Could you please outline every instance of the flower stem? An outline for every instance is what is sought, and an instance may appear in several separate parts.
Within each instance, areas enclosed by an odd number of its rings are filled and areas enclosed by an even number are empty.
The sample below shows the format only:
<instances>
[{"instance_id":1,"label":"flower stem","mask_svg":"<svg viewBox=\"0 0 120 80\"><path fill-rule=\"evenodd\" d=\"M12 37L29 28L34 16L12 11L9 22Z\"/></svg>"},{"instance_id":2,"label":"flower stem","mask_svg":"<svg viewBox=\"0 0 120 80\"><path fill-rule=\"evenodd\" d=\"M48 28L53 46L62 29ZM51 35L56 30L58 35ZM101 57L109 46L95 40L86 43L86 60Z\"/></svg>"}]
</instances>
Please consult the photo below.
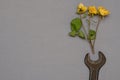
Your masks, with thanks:
<instances>
[{"instance_id":1,"label":"flower stem","mask_svg":"<svg viewBox=\"0 0 120 80\"><path fill-rule=\"evenodd\" d=\"M95 55L95 50L93 44L92 46L92 42L93 41L89 40L90 47L93 55L94 53Z\"/></svg>"},{"instance_id":2,"label":"flower stem","mask_svg":"<svg viewBox=\"0 0 120 80\"><path fill-rule=\"evenodd\" d=\"M84 25L83 24L82 17L80 13L80 16L83 27L83 29L85 33L86 41L87 39L87 35L88 37L87 32Z\"/></svg>"},{"instance_id":3,"label":"flower stem","mask_svg":"<svg viewBox=\"0 0 120 80\"><path fill-rule=\"evenodd\" d=\"M98 21L96 28L96 36L94 37L97 37L98 29L101 19L101 16L100 18L99 16ZM93 42L93 49L95 46L96 38Z\"/></svg>"},{"instance_id":4,"label":"flower stem","mask_svg":"<svg viewBox=\"0 0 120 80\"><path fill-rule=\"evenodd\" d=\"M90 45L92 53L95 54L95 50L91 40L89 40ZM88 32L89 32L91 25L90 19L91 21L91 16L89 16L88 25Z\"/></svg>"},{"instance_id":5,"label":"flower stem","mask_svg":"<svg viewBox=\"0 0 120 80\"><path fill-rule=\"evenodd\" d=\"M88 24L88 32L90 29L91 22L90 21L91 17L89 15Z\"/></svg>"},{"instance_id":6,"label":"flower stem","mask_svg":"<svg viewBox=\"0 0 120 80\"><path fill-rule=\"evenodd\" d=\"M92 53L95 54L94 48L92 44L91 40L89 40L87 39L88 35L84 25L83 24L82 17L80 13L81 22L82 20L83 29L85 33L85 38L89 44L91 49ZM90 29L90 25L89 23L89 27Z\"/></svg>"}]
</instances>

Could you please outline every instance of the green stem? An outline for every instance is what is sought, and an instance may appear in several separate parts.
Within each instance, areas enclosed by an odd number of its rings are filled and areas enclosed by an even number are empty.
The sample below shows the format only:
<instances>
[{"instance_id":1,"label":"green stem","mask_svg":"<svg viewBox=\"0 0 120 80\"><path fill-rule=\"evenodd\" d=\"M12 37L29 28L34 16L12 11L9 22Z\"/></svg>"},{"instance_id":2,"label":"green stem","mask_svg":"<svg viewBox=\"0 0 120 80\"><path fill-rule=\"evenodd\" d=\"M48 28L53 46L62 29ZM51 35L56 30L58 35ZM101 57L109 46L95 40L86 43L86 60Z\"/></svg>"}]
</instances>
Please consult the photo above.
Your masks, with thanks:
<instances>
[{"instance_id":1,"label":"green stem","mask_svg":"<svg viewBox=\"0 0 120 80\"><path fill-rule=\"evenodd\" d=\"M93 41L89 40L90 47L93 54L95 54L95 50L92 44L92 42Z\"/></svg>"},{"instance_id":2,"label":"green stem","mask_svg":"<svg viewBox=\"0 0 120 80\"><path fill-rule=\"evenodd\" d=\"M84 25L83 24L82 17L80 13L81 22L82 20L83 29L85 33L86 41L87 39L87 35L88 37L87 32Z\"/></svg>"},{"instance_id":3,"label":"green stem","mask_svg":"<svg viewBox=\"0 0 120 80\"><path fill-rule=\"evenodd\" d=\"M91 40L89 40L89 41L91 48L93 54L95 54L95 50ZM88 22L89 20L88 25L88 32L89 32L91 25L91 21L90 23L91 19L91 16L89 16L89 18Z\"/></svg>"},{"instance_id":4,"label":"green stem","mask_svg":"<svg viewBox=\"0 0 120 80\"><path fill-rule=\"evenodd\" d=\"M95 53L94 48L92 44L91 40L89 40L87 39L88 35L84 25L83 24L82 17L80 13L81 22L82 20L83 29L85 33L85 37L89 44L92 52L94 54Z\"/></svg>"},{"instance_id":5,"label":"green stem","mask_svg":"<svg viewBox=\"0 0 120 80\"><path fill-rule=\"evenodd\" d=\"M89 15L88 26L88 32L90 29L91 22L90 21L91 17Z\"/></svg>"},{"instance_id":6,"label":"green stem","mask_svg":"<svg viewBox=\"0 0 120 80\"><path fill-rule=\"evenodd\" d=\"M98 21L96 28L96 33L95 40L93 42L93 49L95 47L96 37L97 37L98 29L101 19L101 16L100 18L99 16Z\"/></svg>"}]
</instances>

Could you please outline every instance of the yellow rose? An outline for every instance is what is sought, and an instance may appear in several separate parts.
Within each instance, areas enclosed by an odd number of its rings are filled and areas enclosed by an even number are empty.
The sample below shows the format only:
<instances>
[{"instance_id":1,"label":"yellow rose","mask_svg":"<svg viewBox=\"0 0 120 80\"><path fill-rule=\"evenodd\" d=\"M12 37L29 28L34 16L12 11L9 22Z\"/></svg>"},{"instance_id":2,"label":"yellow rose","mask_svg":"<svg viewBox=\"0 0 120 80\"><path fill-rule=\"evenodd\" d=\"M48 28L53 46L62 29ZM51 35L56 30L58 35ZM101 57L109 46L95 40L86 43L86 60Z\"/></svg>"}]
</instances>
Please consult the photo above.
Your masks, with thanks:
<instances>
[{"instance_id":1,"label":"yellow rose","mask_svg":"<svg viewBox=\"0 0 120 80\"><path fill-rule=\"evenodd\" d=\"M86 12L87 11L87 7L82 4L83 3L80 3L77 8L77 13L80 13L81 14Z\"/></svg>"},{"instance_id":2,"label":"yellow rose","mask_svg":"<svg viewBox=\"0 0 120 80\"><path fill-rule=\"evenodd\" d=\"M102 17L109 15L110 13L108 10L101 6L99 8L98 6L99 15L104 16Z\"/></svg>"},{"instance_id":3,"label":"yellow rose","mask_svg":"<svg viewBox=\"0 0 120 80\"><path fill-rule=\"evenodd\" d=\"M94 15L98 13L96 7L94 6L89 6L88 9L88 11L90 15Z\"/></svg>"}]
</instances>

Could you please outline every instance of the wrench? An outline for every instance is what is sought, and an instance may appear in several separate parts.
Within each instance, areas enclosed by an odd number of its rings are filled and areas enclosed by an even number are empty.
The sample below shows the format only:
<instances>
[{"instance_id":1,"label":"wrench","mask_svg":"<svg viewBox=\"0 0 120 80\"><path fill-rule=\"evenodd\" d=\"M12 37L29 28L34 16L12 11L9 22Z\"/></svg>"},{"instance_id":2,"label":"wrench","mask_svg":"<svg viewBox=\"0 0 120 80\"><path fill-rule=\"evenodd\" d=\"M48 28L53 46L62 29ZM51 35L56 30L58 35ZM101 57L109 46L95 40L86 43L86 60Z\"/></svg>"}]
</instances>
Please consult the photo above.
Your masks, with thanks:
<instances>
[{"instance_id":1,"label":"wrench","mask_svg":"<svg viewBox=\"0 0 120 80\"><path fill-rule=\"evenodd\" d=\"M106 60L106 58L104 54L100 51L99 52L99 59L95 61L91 60L90 57L89 53L86 55L84 61L86 65L89 69L89 80L98 80L99 72L99 71L104 64L105 64Z\"/></svg>"}]
</instances>

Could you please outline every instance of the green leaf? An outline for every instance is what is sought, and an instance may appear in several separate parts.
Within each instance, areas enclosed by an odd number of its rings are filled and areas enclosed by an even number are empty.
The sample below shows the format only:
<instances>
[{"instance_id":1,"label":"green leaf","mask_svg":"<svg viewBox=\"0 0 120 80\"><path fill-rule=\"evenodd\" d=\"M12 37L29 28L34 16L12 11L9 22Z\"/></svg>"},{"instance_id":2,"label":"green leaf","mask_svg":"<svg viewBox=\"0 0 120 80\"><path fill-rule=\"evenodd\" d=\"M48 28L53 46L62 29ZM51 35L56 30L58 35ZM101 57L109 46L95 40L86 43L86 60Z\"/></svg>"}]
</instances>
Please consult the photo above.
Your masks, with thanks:
<instances>
[{"instance_id":1,"label":"green leaf","mask_svg":"<svg viewBox=\"0 0 120 80\"><path fill-rule=\"evenodd\" d=\"M75 37L77 33L75 32L77 31L73 31L68 34L72 37Z\"/></svg>"},{"instance_id":2,"label":"green leaf","mask_svg":"<svg viewBox=\"0 0 120 80\"><path fill-rule=\"evenodd\" d=\"M92 40L96 39L96 32L93 30L89 30L88 40Z\"/></svg>"},{"instance_id":3,"label":"green leaf","mask_svg":"<svg viewBox=\"0 0 120 80\"><path fill-rule=\"evenodd\" d=\"M80 29L82 25L82 22L80 18L76 18L72 20L71 23L71 31L76 31L77 33Z\"/></svg>"},{"instance_id":4,"label":"green leaf","mask_svg":"<svg viewBox=\"0 0 120 80\"><path fill-rule=\"evenodd\" d=\"M85 35L83 31L79 31L78 36L83 39L85 39Z\"/></svg>"}]
</instances>

